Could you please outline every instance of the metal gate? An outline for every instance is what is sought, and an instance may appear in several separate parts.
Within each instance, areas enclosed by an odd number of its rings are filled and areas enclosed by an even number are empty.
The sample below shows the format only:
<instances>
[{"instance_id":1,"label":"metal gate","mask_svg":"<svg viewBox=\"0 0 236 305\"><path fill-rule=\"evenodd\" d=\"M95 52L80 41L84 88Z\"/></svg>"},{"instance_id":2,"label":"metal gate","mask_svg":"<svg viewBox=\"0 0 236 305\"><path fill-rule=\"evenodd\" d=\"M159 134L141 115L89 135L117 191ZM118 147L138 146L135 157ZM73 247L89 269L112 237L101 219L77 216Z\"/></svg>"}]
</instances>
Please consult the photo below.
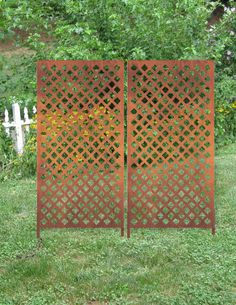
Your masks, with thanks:
<instances>
[{"instance_id":1,"label":"metal gate","mask_svg":"<svg viewBox=\"0 0 236 305\"><path fill-rule=\"evenodd\" d=\"M213 63L208 61L158 61L129 61L128 66L128 237L132 228L165 228L170 227L181 228L185 227L210 228L214 231L214 141L213 70Z\"/></svg>"},{"instance_id":2,"label":"metal gate","mask_svg":"<svg viewBox=\"0 0 236 305\"><path fill-rule=\"evenodd\" d=\"M124 225L124 94L124 69L122 61L40 61L37 68L38 82L38 160L37 171L38 175L37 182L38 193L37 224L37 234L39 238L41 228L67 228L71 227L90 228L120 228L123 235Z\"/></svg>"}]
</instances>

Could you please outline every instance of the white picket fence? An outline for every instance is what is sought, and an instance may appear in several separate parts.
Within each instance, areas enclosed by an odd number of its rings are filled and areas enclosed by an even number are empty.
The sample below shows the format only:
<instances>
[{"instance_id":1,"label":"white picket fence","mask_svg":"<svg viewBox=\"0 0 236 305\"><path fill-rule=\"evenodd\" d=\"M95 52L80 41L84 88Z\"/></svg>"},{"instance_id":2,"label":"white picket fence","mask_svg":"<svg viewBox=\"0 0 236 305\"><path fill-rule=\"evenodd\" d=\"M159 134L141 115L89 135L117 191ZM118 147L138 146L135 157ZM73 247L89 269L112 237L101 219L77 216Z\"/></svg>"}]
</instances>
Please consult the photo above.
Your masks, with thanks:
<instances>
[{"instance_id":1,"label":"white picket fence","mask_svg":"<svg viewBox=\"0 0 236 305\"><path fill-rule=\"evenodd\" d=\"M13 141L14 141L16 150L18 153L22 153L24 147L25 139L27 132L29 132L31 123L32 124L36 122L33 119L29 117L29 112L26 106L23 110L23 115L24 119L22 120L20 107L18 103L14 103L12 106L12 111L13 115L12 120L10 120L9 115L9 113L7 109L5 111L5 116L4 120L3 125L7 134L12 137ZM36 107L33 107L32 116L34 116L37 112Z\"/></svg>"}]
</instances>

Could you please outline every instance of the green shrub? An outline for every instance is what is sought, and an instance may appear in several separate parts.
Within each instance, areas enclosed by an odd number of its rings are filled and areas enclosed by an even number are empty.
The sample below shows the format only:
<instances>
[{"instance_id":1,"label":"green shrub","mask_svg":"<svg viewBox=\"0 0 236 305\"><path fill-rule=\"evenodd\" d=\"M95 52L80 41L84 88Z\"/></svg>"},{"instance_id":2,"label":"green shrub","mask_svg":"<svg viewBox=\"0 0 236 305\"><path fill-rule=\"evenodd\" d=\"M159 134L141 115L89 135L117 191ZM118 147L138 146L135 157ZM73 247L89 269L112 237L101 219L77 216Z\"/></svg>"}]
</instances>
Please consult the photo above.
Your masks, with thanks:
<instances>
[{"instance_id":1,"label":"green shrub","mask_svg":"<svg viewBox=\"0 0 236 305\"><path fill-rule=\"evenodd\" d=\"M22 154L17 154L14 147L13 143L10 137L9 138L3 129L1 121L0 124L0 181L5 180L9 178L18 178L35 176L36 174L36 124L31 124L30 131L27 135L25 143L24 150Z\"/></svg>"},{"instance_id":2,"label":"green shrub","mask_svg":"<svg viewBox=\"0 0 236 305\"><path fill-rule=\"evenodd\" d=\"M210 28L207 27L207 20L218 3L204 0L191 0L187 1L179 0L164 1L160 0L147 1L143 0L86 0L82 1L72 0L68 1L58 0L39 1L16 0L3 2L0 12L2 33L23 32L27 38L23 41L15 34L15 43L26 47L31 51L22 56L0 57L0 112L6 107L10 108L11 96L16 96L17 100L22 100L22 106L27 105L32 107L36 100L36 60L41 59L146 59L210 59L215 61L215 132L216 148L236 140L236 126L235 110L236 90L235 86L236 64L236 44L234 43L236 30L236 21L235 14L230 11L226 12L220 22ZM27 175L35 172L34 157L27 148L24 154L16 159L19 164L17 170L22 175ZM228 5L234 6L234 1L229 1Z\"/></svg>"},{"instance_id":3,"label":"green shrub","mask_svg":"<svg viewBox=\"0 0 236 305\"><path fill-rule=\"evenodd\" d=\"M37 156L36 145L36 131L35 129L31 127L31 129L26 139L26 144L25 144L23 153L18 155L16 159L14 161L14 175L20 177L20 178L24 177L28 177L35 176L36 174L36 160Z\"/></svg>"},{"instance_id":4,"label":"green shrub","mask_svg":"<svg viewBox=\"0 0 236 305\"><path fill-rule=\"evenodd\" d=\"M14 151L13 143L11 139L6 133L1 121L0 122L0 180L7 178L13 166L14 160L16 156L15 149Z\"/></svg>"},{"instance_id":5,"label":"green shrub","mask_svg":"<svg viewBox=\"0 0 236 305\"><path fill-rule=\"evenodd\" d=\"M236 89L235 80L231 76L224 75L220 80L220 81L216 83L215 88L216 95L215 102L215 137L216 147L219 147L235 141L236 137L236 96L232 95L235 93L236 95Z\"/></svg>"},{"instance_id":6,"label":"green shrub","mask_svg":"<svg viewBox=\"0 0 236 305\"><path fill-rule=\"evenodd\" d=\"M36 83L35 62L31 56L27 55L15 55L11 57L0 55L0 101L1 99L0 108L0 113L1 115L6 107L11 112L11 105L15 96L17 101L24 106L32 107L37 102L35 97L36 93Z\"/></svg>"}]
</instances>

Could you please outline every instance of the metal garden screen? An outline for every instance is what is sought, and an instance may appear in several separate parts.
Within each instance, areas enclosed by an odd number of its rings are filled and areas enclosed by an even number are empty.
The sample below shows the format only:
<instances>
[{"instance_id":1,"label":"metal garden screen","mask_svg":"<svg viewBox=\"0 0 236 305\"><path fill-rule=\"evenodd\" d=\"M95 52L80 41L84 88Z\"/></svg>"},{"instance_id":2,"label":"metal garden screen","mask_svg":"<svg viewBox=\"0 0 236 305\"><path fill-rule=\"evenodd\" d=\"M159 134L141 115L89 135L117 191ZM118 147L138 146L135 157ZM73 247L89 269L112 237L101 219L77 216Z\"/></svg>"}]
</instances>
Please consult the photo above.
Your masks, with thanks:
<instances>
[{"instance_id":1,"label":"metal garden screen","mask_svg":"<svg viewBox=\"0 0 236 305\"><path fill-rule=\"evenodd\" d=\"M131 228L182 227L212 228L214 233L214 117L213 94L213 63L208 61L153 61L129 61L128 66L128 236Z\"/></svg>"},{"instance_id":2,"label":"metal garden screen","mask_svg":"<svg viewBox=\"0 0 236 305\"><path fill-rule=\"evenodd\" d=\"M38 84L38 135L37 139L38 145L37 185L38 191L38 237L42 228L63 228L67 227L94 228L102 227L107 228L120 228L123 235L124 219L124 164L123 160L124 148L124 73L123 62L119 61L40 61L37 68Z\"/></svg>"},{"instance_id":3,"label":"metal garden screen","mask_svg":"<svg viewBox=\"0 0 236 305\"><path fill-rule=\"evenodd\" d=\"M37 233L40 237L40 230L46 228L120 228L123 236L125 213L124 206L125 156L127 152L127 168L128 176L127 183L128 195L127 218L127 232L129 237L131 228L209 228L215 231L214 199L214 104L213 100L214 78L214 70L213 63L209 61L161 61L155 60L141 61L128 61L128 89L127 114L124 113L124 65L122 61L115 60L109 61L40 61L37 68L38 80L38 134L37 138L38 146L37 185L38 190L37 221ZM127 143L128 151L125 151L125 115L127 115Z\"/></svg>"}]
</instances>

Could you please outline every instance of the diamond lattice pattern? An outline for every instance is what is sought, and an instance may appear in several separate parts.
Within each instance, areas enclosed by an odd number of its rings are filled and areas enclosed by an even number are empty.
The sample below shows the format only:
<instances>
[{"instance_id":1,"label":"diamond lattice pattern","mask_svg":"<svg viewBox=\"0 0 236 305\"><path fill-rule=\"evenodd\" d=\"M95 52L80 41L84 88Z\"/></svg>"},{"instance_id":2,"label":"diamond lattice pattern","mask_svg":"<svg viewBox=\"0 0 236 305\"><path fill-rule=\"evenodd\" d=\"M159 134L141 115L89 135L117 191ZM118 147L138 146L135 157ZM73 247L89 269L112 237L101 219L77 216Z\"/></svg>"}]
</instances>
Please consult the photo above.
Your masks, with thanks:
<instances>
[{"instance_id":1,"label":"diamond lattice pattern","mask_svg":"<svg viewBox=\"0 0 236 305\"><path fill-rule=\"evenodd\" d=\"M213 63L206 61L131 61L128 65L128 90L129 94L128 109L128 179L129 183L128 194L128 230L133 227L214 227L214 205L213 201L214 169L213 158L214 148L213 123L214 119L213 106Z\"/></svg>"},{"instance_id":2,"label":"diamond lattice pattern","mask_svg":"<svg viewBox=\"0 0 236 305\"><path fill-rule=\"evenodd\" d=\"M123 153L124 149L123 74L123 63L119 61L40 61L38 65L38 228L63 227L119 227L123 230L123 212L124 174Z\"/></svg>"}]
</instances>

